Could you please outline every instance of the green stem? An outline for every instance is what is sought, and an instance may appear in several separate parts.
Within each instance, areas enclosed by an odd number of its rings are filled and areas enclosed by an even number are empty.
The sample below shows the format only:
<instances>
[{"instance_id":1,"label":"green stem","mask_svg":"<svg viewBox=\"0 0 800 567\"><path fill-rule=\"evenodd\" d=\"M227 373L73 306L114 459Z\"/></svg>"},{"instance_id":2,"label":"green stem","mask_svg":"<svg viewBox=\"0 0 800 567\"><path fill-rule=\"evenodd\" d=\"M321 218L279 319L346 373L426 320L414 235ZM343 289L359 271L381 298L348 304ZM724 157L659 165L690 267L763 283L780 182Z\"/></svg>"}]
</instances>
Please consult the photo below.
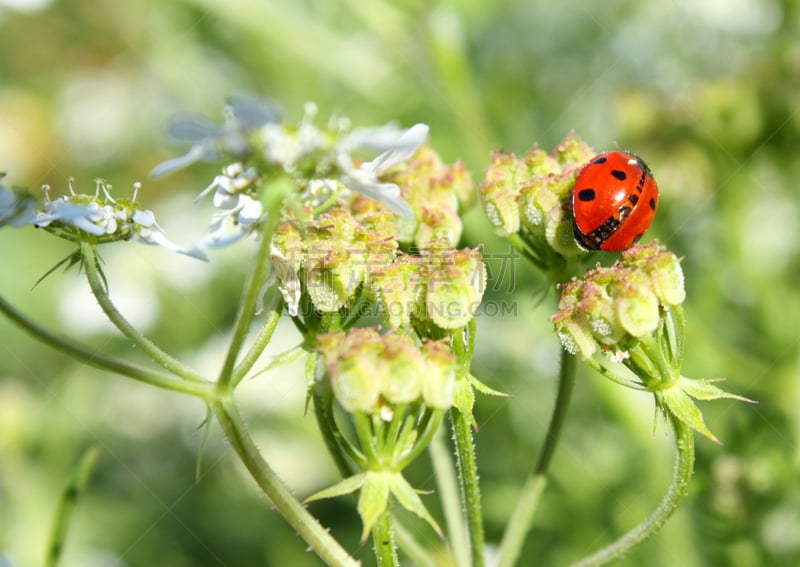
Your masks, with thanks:
<instances>
[{"instance_id":1,"label":"green stem","mask_svg":"<svg viewBox=\"0 0 800 567\"><path fill-rule=\"evenodd\" d=\"M212 402L211 407L226 437L252 476L275 507L283 517L309 546L327 565L339 567L355 567L360 565L301 504L281 481L263 458L254 442L246 430L232 398L228 395Z\"/></svg>"},{"instance_id":2,"label":"green stem","mask_svg":"<svg viewBox=\"0 0 800 567\"><path fill-rule=\"evenodd\" d=\"M605 564L620 558L634 547L658 531L672 514L688 491L693 470L694 456L694 438L692 428L670 414L670 419L675 433L676 449L676 460L671 483L665 495L654 512L641 523L613 543L601 549L577 563L572 567L594 567Z\"/></svg>"},{"instance_id":3,"label":"green stem","mask_svg":"<svg viewBox=\"0 0 800 567\"><path fill-rule=\"evenodd\" d=\"M171 375L162 374L122 362L118 360L99 353L95 350L69 339L56 334L32 321L0 297L0 311L12 321L34 338L56 350L60 351L89 366L112 372L164 389L187 394L206 400L210 399L213 394L211 383L205 381L201 383L183 380Z\"/></svg>"},{"instance_id":4,"label":"green stem","mask_svg":"<svg viewBox=\"0 0 800 567\"><path fill-rule=\"evenodd\" d=\"M450 411L461 484L462 498L466 512L472 562L473 567L484 567L484 536L477 468L475 456L471 424L469 417L454 407Z\"/></svg>"},{"instance_id":5,"label":"green stem","mask_svg":"<svg viewBox=\"0 0 800 567\"><path fill-rule=\"evenodd\" d=\"M261 289L266 280L266 273L269 261L269 253L273 232L280 219L279 203L272 209L267 209L268 213L261 235L260 243L244 285L234 326L227 354L217 381L219 390L225 391L233 387L235 381L234 374L234 367L239 353L247 335L251 322L255 314L255 310Z\"/></svg>"},{"instance_id":6,"label":"green stem","mask_svg":"<svg viewBox=\"0 0 800 567\"><path fill-rule=\"evenodd\" d=\"M458 483L455 473L450 451L445 441L444 428L439 428L428 446L438 491L442 505L447 526L447 537L456 567L465 567L469 565L468 545L465 525L458 496Z\"/></svg>"},{"instance_id":7,"label":"green stem","mask_svg":"<svg viewBox=\"0 0 800 567\"><path fill-rule=\"evenodd\" d=\"M373 544L378 567L399 567L399 562L397 554L392 525L392 517L388 507L379 517L372 529Z\"/></svg>"},{"instance_id":8,"label":"green stem","mask_svg":"<svg viewBox=\"0 0 800 567\"><path fill-rule=\"evenodd\" d=\"M274 287L267 318L253 343L246 354L242 359L239 364L235 366L231 380L231 388L235 388L252 368L255 363L272 337L279 321L283 306L282 298Z\"/></svg>"},{"instance_id":9,"label":"green stem","mask_svg":"<svg viewBox=\"0 0 800 567\"><path fill-rule=\"evenodd\" d=\"M109 319L125 337L132 341L135 346L154 361L168 371L185 380L200 383L206 382L200 375L182 363L166 353L148 339L125 318L117 309L109 297L98 268L98 260L95 248L92 244L83 242L81 246L82 264L91 290L101 308Z\"/></svg>"},{"instance_id":10,"label":"green stem","mask_svg":"<svg viewBox=\"0 0 800 567\"><path fill-rule=\"evenodd\" d=\"M406 529L397 517L393 515L393 528L398 546L403 553L412 563L418 567L440 567L441 563L438 559L436 554L433 550L425 548L414 536L410 530Z\"/></svg>"},{"instance_id":11,"label":"green stem","mask_svg":"<svg viewBox=\"0 0 800 567\"><path fill-rule=\"evenodd\" d=\"M357 451L338 429L333 412L333 395L328 381L322 381L315 384L313 388L313 403L316 420L326 446L336 465L342 477L347 478L358 472L347 459L347 455L354 461L360 470L364 470L366 466L366 458L361 452ZM308 356L316 356L312 354Z\"/></svg>"},{"instance_id":12,"label":"green stem","mask_svg":"<svg viewBox=\"0 0 800 567\"><path fill-rule=\"evenodd\" d=\"M355 411L352 415L354 428L360 445L361 450L364 454L367 465L373 465L381 462L375 443L375 435L372 425L372 421L369 415L362 411Z\"/></svg>"},{"instance_id":13,"label":"green stem","mask_svg":"<svg viewBox=\"0 0 800 567\"><path fill-rule=\"evenodd\" d=\"M558 390L555 405L543 446L533 470L526 482L521 496L510 518L501 543L498 567L510 567L518 561L526 535L530 529L540 496L546 484L549 466L558 443L574 388L577 363L576 357L562 349Z\"/></svg>"},{"instance_id":14,"label":"green stem","mask_svg":"<svg viewBox=\"0 0 800 567\"><path fill-rule=\"evenodd\" d=\"M420 453L427 447L436 433L440 428L444 415L444 410L430 410L430 417L424 425L424 429L411 450L406 454L401 456L398 462L398 470L402 470L415 460Z\"/></svg>"},{"instance_id":15,"label":"green stem","mask_svg":"<svg viewBox=\"0 0 800 567\"><path fill-rule=\"evenodd\" d=\"M54 521L49 534L45 562L46 567L54 567L58 564L64 549L64 545L70 520L80 494L84 491L100 451L99 446L93 446L86 450L74 470L71 478L61 495L58 503Z\"/></svg>"}]
</instances>

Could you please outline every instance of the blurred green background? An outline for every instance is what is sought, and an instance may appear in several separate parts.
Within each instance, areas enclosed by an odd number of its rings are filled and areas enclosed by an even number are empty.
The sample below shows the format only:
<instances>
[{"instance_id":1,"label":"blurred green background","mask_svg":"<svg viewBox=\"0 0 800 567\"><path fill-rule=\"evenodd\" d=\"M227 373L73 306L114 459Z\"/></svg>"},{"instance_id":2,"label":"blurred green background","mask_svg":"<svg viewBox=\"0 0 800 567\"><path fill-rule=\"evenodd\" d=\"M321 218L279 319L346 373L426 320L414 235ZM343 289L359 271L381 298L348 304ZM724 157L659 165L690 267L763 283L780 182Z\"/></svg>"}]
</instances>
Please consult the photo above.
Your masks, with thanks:
<instances>
[{"instance_id":1,"label":"blurred green background","mask_svg":"<svg viewBox=\"0 0 800 567\"><path fill-rule=\"evenodd\" d=\"M155 182L145 178L151 166L182 151L163 139L164 120L176 111L196 111L217 118L225 95L248 90L278 100L290 122L300 117L305 100L316 101L322 118L339 111L358 125L429 123L433 144L448 162L461 156L479 182L491 149L524 152L535 141L550 149L572 128L597 149L632 149L649 163L662 190L659 212L650 233L685 260L689 346L684 374L695 378L727 377L726 389L759 400L758 406L726 401L701 403L708 424L724 446L699 438L695 479L689 497L663 531L618 564L633 566L792 566L800 564L800 254L800 3L790 0L547 2L534 1L212 0L0 0L0 163L8 183L64 191L68 175L83 192L101 175L127 196L133 181L145 182L140 196L174 240L187 244L204 232L208 209L191 201L219 170L204 164ZM0 322L0 567L38 565L59 493L84 448L97 444L103 449L91 482L75 514L63 566L319 565L261 497L215 428L202 454L201 479L194 479L205 411L194 401L80 366L30 340L5 320ZM651 398L623 390L582 369L568 423L522 564L563 565L607 543L646 516L660 499L673 468L670 441L661 423L654 432ZM493 235L478 210L468 214L465 244L483 243L494 276L485 300L507 307L504 317L487 308L478 321L479 344L473 372L510 399L479 399L477 445L489 542L496 543L543 437L554 395L559 347L547 320L554 298L536 305L537 274L519 261L508 263L506 244ZM112 297L153 339L210 374L217 370L245 266L246 246L218 252L208 265L153 248L126 245L105 253ZM103 324L86 286L74 272L52 276L33 290L36 280L71 249L32 230L2 230L2 293L34 317L99 348L139 360L128 344ZM243 384L239 398L257 442L301 497L337 478L310 416L303 416L304 382L298 365ZM358 545L359 524L350 500L315 502L311 510L369 565L372 544ZM425 457L409 471L416 487L435 488ZM299 339L284 325L271 353L290 347Z\"/></svg>"}]
</instances>

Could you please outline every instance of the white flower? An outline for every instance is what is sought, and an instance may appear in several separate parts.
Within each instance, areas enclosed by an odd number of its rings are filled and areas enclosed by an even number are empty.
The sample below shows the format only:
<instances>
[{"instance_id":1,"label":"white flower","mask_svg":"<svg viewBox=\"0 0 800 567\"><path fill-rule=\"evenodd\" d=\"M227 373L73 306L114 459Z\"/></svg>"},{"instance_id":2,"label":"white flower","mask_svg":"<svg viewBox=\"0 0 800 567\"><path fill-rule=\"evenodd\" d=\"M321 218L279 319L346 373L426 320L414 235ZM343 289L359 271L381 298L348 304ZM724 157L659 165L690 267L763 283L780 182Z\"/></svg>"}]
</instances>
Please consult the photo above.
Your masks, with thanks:
<instances>
[{"instance_id":1,"label":"white flower","mask_svg":"<svg viewBox=\"0 0 800 567\"><path fill-rule=\"evenodd\" d=\"M341 179L346 186L353 190L384 203L403 216L413 218L413 212L410 207L401 197L401 190L396 184L379 182L378 177L392 167L409 159L426 140L429 128L424 124L417 124L406 130L399 130L391 126L379 128L357 129L342 139L337 146L336 160L343 173ZM384 150L377 157L356 167L350 154L353 150L358 149Z\"/></svg>"},{"instance_id":2,"label":"white flower","mask_svg":"<svg viewBox=\"0 0 800 567\"><path fill-rule=\"evenodd\" d=\"M197 162L219 159L224 153L243 157L250 149L250 144L247 138L248 133L257 129L266 124L280 122L280 112L275 104L251 95L238 95L229 98L226 102L223 124L217 124L199 116L184 114L173 117L167 128L168 135L176 141L187 142L193 144L186 154L161 162L150 171L150 177L159 177Z\"/></svg>"},{"instance_id":3,"label":"white flower","mask_svg":"<svg viewBox=\"0 0 800 567\"><path fill-rule=\"evenodd\" d=\"M239 163L235 163L223 168L223 174L216 176L213 182L199 194L196 200L215 190L212 202L215 208L221 211L213 214L210 226L210 234L199 241L196 246L201 249L222 247L233 243L248 235L254 231L263 215L263 206L261 202L246 193L257 177L257 172L255 168L245 168Z\"/></svg>"},{"instance_id":4,"label":"white flower","mask_svg":"<svg viewBox=\"0 0 800 567\"><path fill-rule=\"evenodd\" d=\"M13 227L17 227L31 224L36 214L34 207L35 203L35 198L20 191L16 191L4 185L0 184L0 226L8 225Z\"/></svg>"},{"instance_id":5,"label":"white flower","mask_svg":"<svg viewBox=\"0 0 800 567\"><path fill-rule=\"evenodd\" d=\"M161 246L170 250L201 259L206 259L200 250L181 247L168 240L159 226L152 211L134 208L135 196L139 183L135 184L134 197L130 200L114 201L109 192L110 186L98 178L95 195L77 194L73 191L71 180L69 186L70 194L43 202L39 210L35 210L33 197L18 194L0 184L0 225L5 224L12 226L34 225L67 239L78 242L88 240L100 243L134 238L142 243Z\"/></svg>"}]
</instances>

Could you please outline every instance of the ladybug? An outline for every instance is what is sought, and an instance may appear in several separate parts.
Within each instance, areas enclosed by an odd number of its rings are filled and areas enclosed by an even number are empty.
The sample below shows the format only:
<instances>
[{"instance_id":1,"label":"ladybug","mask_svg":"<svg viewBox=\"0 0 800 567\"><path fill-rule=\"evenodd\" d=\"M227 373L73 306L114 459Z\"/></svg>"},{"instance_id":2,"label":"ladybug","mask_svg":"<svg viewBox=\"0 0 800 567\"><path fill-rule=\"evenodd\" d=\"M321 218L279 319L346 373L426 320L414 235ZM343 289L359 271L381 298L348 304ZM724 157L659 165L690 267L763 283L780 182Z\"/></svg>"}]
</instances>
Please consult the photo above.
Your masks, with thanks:
<instances>
[{"instance_id":1,"label":"ladybug","mask_svg":"<svg viewBox=\"0 0 800 567\"><path fill-rule=\"evenodd\" d=\"M639 240L649 227L654 217L658 199L658 188L649 168L641 158L630 153L619 151L613 151L598 154L582 168L576 179L571 199L573 218L573 230L576 241L581 248L588 250L619 251L629 248Z\"/></svg>"}]
</instances>

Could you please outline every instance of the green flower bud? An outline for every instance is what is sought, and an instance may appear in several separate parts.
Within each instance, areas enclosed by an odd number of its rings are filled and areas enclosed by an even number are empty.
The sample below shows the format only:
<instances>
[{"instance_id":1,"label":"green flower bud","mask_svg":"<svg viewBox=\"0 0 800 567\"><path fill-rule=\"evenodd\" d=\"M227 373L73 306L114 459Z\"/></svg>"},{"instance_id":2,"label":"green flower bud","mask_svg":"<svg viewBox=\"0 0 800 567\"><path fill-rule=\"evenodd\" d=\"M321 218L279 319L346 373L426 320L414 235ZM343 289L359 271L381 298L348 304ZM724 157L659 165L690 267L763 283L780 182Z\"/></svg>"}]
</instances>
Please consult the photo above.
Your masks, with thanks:
<instances>
[{"instance_id":1,"label":"green flower bud","mask_svg":"<svg viewBox=\"0 0 800 567\"><path fill-rule=\"evenodd\" d=\"M531 178L543 178L552 175L561 175L561 167L557 159L538 147L538 143L533 146L522 158L521 161L524 165L526 169L524 176Z\"/></svg>"},{"instance_id":2,"label":"green flower bud","mask_svg":"<svg viewBox=\"0 0 800 567\"><path fill-rule=\"evenodd\" d=\"M383 358L387 364L387 374L383 377L381 392L385 401L391 404L410 403L415 401L420 397L423 377L427 380L423 358L418 348L408 336L394 333L384 336L384 347Z\"/></svg>"},{"instance_id":3,"label":"green flower bud","mask_svg":"<svg viewBox=\"0 0 800 567\"><path fill-rule=\"evenodd\" d=\"M569 169L580 168L596 154L593 148L584 142L571 130L553 152L553 156L564 169Z\"/></svg>"},{"instance_id":4,"label":"green flower bud","mask_svg":"<svg viewBox=\"0 0 800 567\"><path fill-rule=\"evenodd\" d=\"M513 154L496 152L492 156L491 163L486 173L485 179L481 185L480 190L481 199L485 213L490 223L499 235L506 236L518 232L520 228L520 210L517 198L516 174L518 169L518 162Z\"/></svg>"},{"instance_id":5,"label":"green flower bud","mask_svg":"<svg viewBox=\"0 0 800 567\"><path fill-rule=\"evenodd\" d=\"M408 256L400 256L391 264L375 271L371 276L369 281L370 287L375 296L386 326L390 328L410 328L412 317L419 318L424 311L422 299L424 295L424 286L420 280L418 263L415 258Z\"/></svg>"},{"instance_id":6,"label":"green flower bud","mask_svg":"<svg viewBox=\"0 0 800 567\"><path fill-rule=\"evenodd\" d=\"M465 326L473 317L480 303L485 288L486 270L478 250L465 249L460 251L449 250L427 255L428 263L424 270L427 284L426 295L426 314L436 325L443 329L456 329Z\"/></svg>"},{"instance_id":7,"label":"green flower bud","mask_svg":"<svg viewBox=\"0 0 800 567\"><path fill-rule=\"evenodd\" d=\"M424 370L422 384L422 396L425 403L428 407L439 409L449 409L453 404L454 396L456 363L455 358L445 340L439 341L428 341L423 346Z\"/></svg>"},{"instance_id":8,"label":"green flower bud","mask_svg":"<svg viewBox=\"0 0 800 567\"><path fill-rule=\"evenodd\" d=\"M638 271L632 271L625 278L613 284L609 292L614 299L614 309L620 325L633 337L643 337L652 333L658 328L660 313L658 300L650 284L650 280L645 273Z\"/></svg>"},{"instance_id":9,"label":"green flower bud","mask_svg":"<svg viewBox=\"0 0 800 567\"><path fill-rule=\"evenodd\" d=\"M386 365L380 356L383 346L380 336L374 328L353 329L346 335L340 331L333 333L320 335L317 339L318 345L324 356L327 371L335 397L344 410L348 412L373 412L378 407L381 391L381 378L386 372Z\"/></svg>"}]
</instances>

